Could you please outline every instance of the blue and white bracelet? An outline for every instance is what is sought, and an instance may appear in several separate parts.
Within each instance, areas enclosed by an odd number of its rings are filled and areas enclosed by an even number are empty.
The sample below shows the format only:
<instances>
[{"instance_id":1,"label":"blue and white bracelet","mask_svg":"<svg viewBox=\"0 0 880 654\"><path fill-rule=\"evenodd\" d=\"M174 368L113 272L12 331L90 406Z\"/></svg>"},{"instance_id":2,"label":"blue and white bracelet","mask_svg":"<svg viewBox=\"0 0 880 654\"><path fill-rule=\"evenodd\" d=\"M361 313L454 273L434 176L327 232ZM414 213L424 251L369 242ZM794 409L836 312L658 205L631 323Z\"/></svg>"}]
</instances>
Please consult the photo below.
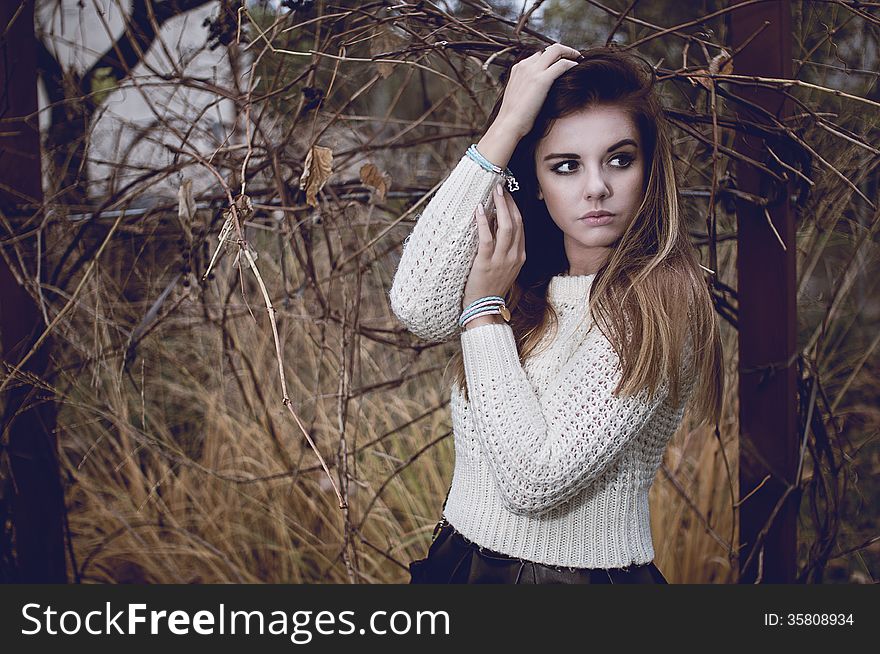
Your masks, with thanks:
<instances>
[{"instance_id":1,"label":"blue and white bracelet","mask_svg":"<svg viewBox=\"0 0 880 654\"><path fill-rule=\"evenodd\" d=\"M519 189L519 184L508 167L504 169L489 162L477 149L476 144L471 144L466 153L471 159L477 162L480 166L486 170L500 175L504 177L507 183L509 191L513 192Z\"/></svg>"},{"instance_id":2,"label":"blue and white bracelet","mask_svg":"<svg viewBox=\"0 0 880 654\"><path fill-rule=\"evenodd\" d=\"M506 306L503 298L499 296L487 296L474 301L467 306L462 313L459 319L459 326L463 328L469 321L483 315L498 314L508 323L510 319L510 313Z\"/></svg>"}]
</instances>

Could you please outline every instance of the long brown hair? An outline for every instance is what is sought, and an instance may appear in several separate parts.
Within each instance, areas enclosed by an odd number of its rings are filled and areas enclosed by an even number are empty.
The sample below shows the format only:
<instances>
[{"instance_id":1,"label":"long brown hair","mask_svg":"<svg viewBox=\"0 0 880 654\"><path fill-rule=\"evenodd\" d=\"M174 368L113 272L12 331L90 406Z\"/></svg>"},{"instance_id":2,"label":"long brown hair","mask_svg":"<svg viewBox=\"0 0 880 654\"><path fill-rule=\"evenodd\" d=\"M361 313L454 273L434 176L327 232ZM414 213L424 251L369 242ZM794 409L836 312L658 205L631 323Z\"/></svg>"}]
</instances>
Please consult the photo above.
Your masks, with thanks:
<instances>
[{"instance_id":1,"label":"long brown hair","mask_svg":"<svg viewBox=\"0 0 880 654\"><path fill-rule=\"evenodd\" d=\"M556 328L558 318L547 298L550 279L569 268L561 231L553 221L543 201L538 200L534 154L539 141L548 134L555 120L590 107L612 105L625 111L637 126L644 154L645 194L638 212L592 281L589 308L596 325L611 343L621 363L622 377L614 393L628 395L645 389L651 396L667 379L672 403L677 403L682 389L679 374L686 339L691 339L693 353L686 370L697 381L690 414L701 424L720 420L724 379L722 347L717 317L680 202L668 126L655 87L656 77L653 67L641 57L617 50L612 46L582 50L585 57L555 80L530 132L518 142L508 166L521 187L513 196L524 219L526 261L505 297L521 362L531 355L547 330ZM467 398L467 385L461 350L451 359L454 381ZM499 95L486 125L487 130L499 112L503 95Z\"/></svg>"}]
</instances>

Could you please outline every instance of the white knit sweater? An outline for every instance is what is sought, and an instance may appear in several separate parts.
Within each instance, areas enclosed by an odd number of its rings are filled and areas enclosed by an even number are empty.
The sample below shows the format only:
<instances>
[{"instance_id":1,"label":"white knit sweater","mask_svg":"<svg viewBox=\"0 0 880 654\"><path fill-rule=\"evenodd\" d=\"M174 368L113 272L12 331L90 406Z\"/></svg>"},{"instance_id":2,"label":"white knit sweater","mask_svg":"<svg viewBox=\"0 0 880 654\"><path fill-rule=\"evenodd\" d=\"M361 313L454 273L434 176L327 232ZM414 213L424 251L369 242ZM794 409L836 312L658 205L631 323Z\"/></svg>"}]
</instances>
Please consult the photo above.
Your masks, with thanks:
<instances>
[{"instance_id":1,"label":"white knit sweater","mask_svg":"<svg viewBox=\"0 0 880 654\"><path fill-rule=\"evenodd\" d=\"M454 475L443 515L462 535L479 546L532 561L557 566L592 568L622 567L650 562L654 557L649 514L649 491L669 440L678 427L694 385L689 376L690 349L686 350L681 404L671 405L666 381L650 402L645 391L633 397L615 397L611 394L621 376L619 361L610 343L592 323L587 304L593 275L552 277L547 294L559 317L558 334L550 330L523 366L520 362L512 328L507 324L487 324L461 331L457 325L464 289L479 241L473 209L488 199L501 176L483 169L465 154L432 198L407 240L389 295L393 312L411 332L429 341L444 341L460 333L470 402L453 385L451 404L455 453Z\"/></svg>"}]
</instances>

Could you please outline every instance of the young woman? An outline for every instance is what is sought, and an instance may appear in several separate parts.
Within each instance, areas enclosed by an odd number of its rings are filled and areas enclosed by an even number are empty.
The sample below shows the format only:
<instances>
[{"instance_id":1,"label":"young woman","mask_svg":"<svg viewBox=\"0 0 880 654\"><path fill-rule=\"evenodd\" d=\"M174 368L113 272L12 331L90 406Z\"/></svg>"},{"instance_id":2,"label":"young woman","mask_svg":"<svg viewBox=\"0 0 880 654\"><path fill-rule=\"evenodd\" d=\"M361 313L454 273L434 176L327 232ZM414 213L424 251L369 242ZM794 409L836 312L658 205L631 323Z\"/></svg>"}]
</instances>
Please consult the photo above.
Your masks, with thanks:
<instances>
[{"instance_id":1,"label":"young woman","mask_svg":"<svg viewBox=\"0 0 880 654\"><path fill-rule=\"evenodd\" d=\"M580 52L558 43L515 63L480 142L471 146L435 194L408 238L389 295L394 314L416 335L435 342L459 336L451 401L455 451L454 476L426 558L410 563L411 583L667 583L654 563L648 495L667 445L689 405L698 424L719 419L723 381L721 342L712 302L678 197L670 140L654 85L654 70L645 60L603 47Z\"/></svg>"}]
</instances>

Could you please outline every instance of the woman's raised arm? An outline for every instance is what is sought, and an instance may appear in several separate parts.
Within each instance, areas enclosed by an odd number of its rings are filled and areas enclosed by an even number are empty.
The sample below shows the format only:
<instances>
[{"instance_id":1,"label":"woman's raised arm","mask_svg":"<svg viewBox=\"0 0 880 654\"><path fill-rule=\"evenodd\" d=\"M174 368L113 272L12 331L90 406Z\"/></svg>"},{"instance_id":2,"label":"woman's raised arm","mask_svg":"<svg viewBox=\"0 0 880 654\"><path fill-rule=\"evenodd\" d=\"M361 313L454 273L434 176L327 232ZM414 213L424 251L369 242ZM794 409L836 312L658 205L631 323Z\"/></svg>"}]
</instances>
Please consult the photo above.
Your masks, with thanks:
<instances>
[{"instance_id":1,"label":"woman's raised arm","mask_svg":"<svg viewBox=\"0 0 880 654\"><path fill-rule=\"evenodd\" d=\"M461 313L464 288L477 250L478 240L475 209L482 202L489 216L492 211L494 185L504 180L503 176L485 169L465 153L423 211L411 233L404 241L404 249L389 292L390 305L395 315L413 334L430 341L446 341L458 332L458 319ZM479 152L494 165L505 168L521 136L519 130L510 128L503 122L495 121L477 145Z\"/></svg>"}]
</instances>

